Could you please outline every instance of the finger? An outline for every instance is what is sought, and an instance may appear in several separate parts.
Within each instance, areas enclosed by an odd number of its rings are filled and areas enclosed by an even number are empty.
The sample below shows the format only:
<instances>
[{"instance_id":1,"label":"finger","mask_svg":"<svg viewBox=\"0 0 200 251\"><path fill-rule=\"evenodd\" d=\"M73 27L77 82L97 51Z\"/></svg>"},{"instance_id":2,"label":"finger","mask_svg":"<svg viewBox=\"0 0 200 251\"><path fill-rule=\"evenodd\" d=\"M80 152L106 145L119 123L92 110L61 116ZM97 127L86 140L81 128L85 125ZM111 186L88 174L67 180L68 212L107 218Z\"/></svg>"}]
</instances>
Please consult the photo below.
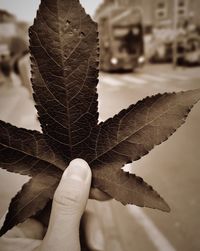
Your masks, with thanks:
<instances>
[{"instance_id":1,"label":"finger","mask_svg":"<svg viewBox=\"0 0 200 251\"><path fill-rule=\"evenodd\" d=\"M101 223L96 215L96 214L87 211L83 216L82 221L83 226L84 226L85 235L85 239L87 246L91 251L95 250L96 251L101 251L105 250L105 240Z\"/></svg>"},{"instance_id":2,"label":"finger","mask_svg":"<svg viewBox=\"0 0 200 251\"><path fill-rule=\"evenodd\" d=\"M23 238L21 237L28 238L38 240L42 240L44 237L44 228L42 224L36 220L31 218L32 219L29 219L23 223L18 225L17 227L20 231L21 232L21 236L19 237L18 235L18 238Z\"/></svg>"},{"instance_id":3,"label":"finger","mask_svg":"<svg viewBox=\"0 0 200 251\"><path fill-rule=\"evenodd\" d=\"M42 240L44 236L44 229L42 224L36 220L31 218L20 224L19 224L6 233L5 236L8 238L26 238L38 240ZM0 227L2 227L5 220L6 214L0 219Z\"/></svg>"},{"instance_id":4,"label":"finger","mask_svg":"<svg viewBox=\"0 0 200 251\"><path fill-rule=\"evenodd\" d=\"M90 199L93 199L101 201L106 201L112 199L112 197L111 197L107 194L96 188L91 188L90 193Z\"/></svg>"},{"instance_id":5,"label":"finger","mask_svg":"<svg viewBox=\"0 0 200 251\"><path fill-rule=\"evenodd\" d=\"M41 248L42 251L65 251L71 250L76 251L80 251L79 234L79 230L80 220L85 208L88 197L91 184L91 171L88 165L85 161L80 159L77 159L72 161L67 169L64 173L60 183L55 193L53 202L52 209L49 226Z\"/></svg>"}]
</instances>

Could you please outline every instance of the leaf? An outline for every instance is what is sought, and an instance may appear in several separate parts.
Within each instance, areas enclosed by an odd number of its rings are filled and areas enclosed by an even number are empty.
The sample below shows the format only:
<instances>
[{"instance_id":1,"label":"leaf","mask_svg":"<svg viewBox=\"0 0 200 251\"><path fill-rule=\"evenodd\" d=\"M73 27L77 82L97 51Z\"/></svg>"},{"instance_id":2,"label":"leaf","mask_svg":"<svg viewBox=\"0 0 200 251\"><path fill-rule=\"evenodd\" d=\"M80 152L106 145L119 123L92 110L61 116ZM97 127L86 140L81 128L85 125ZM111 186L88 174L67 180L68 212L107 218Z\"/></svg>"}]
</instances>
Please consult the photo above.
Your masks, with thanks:
<instances>
[{"instance_id":1,"label":"leaf","mask_svg":"<svg viewBox=\"0 0 200 251\"><path fill-rule=\"evenodd\" d=\"M140 178L132 174L128 174L122 171L121 167L125 164L139 159L174 133L184 122L191 108L200 98L200 89L186 92L167 94L160 94L147 98L124 110L114 117L98 125L97 97L96 88L98 81L98 49L97 26L85 12L78 0L42 0L34 24L30 29L30 46L32 62L32 79L35 101L43 133L17 128L4 122L0 122L0 166L9 171L28 175L34 177L28 182L11 202L6 220L0 234L2 235L15 225L24 221L30 216L43 217L49 211L52 198L64 170L72 159L80 157L85 159L91 166L93 175L93 186L101 189L124 204L133 204L169 211L169 207L163 199L148 185Z\"/></svg>"},{"instance_id":2,"label":"leaf","mask_svg":"<svg viewBox=\"0 0 200 251\"><path fill-rule=\"evenodd\" d=\"M3 226L0 232L0 237L16 225L24 221L28 218L34 216L37 212L41 210L45 207L49 200L53 198L52 196L59 182L60 176L56 177L55 173L51 171L47 173L48 172L41 173L32 179L22 187L22 189L12 200L9 207L9 211L7 215Z\"/></svg>"},{"instance_id":3,"label":"leaf","mask_svg":"<svg viewBox=\"0 0 200 251\"><path fill-rule=\"evenodd\" d=\"M82 149L81 145L90 135L90 131L98 122L96 86L98 82L98 72L97 68L98 64L98 49L97 26L85 12L78 0L42 0L34 25L30 29L30 48L32 56L32 78L35 102L42 128L45 135L46 139L53 149L61 155L67 162L76 157L81 157Z\"/></svg>"},{"instance_id":4,"label":"leaf","mask_svg":"<svg viewBox=\"0 0 200 251\"><path fill-rule=\"evenodd\" d=\"M46 142L43 135L37 131L33 131L15 127L8 123L0 121L0 166L10 172L19 173L23 175L35 176L36 175L47 167L49 170L53 169L58 170L58 167L63 170L66 167L64 162L60 159L59 159Z\"/></svg>"},{"instance_id":5,"label":"leaf","mask_svg":"<svg viewBox=\"0 0 200 251\"><path fill-rule=\"evenodd\" d=\"M99 169L93 173L93 181L94 185L108 194L112 196L123 204L125 205L129 204L133 204L142 207L147 207L164 211L169 213L170 209L169 206L159 194L153 190L153 188L143 181L143 179L133 174L125 173L121 170L113 170L111 167L105 170L103 169Z\"/></svg>"},{"instance_id":6,"label":"leaf","mask_svg":"<svg viewBox=\"0 0 200 251\"><path fill-rule=\"evenodd\" d=\"M103 190L111 196L125 204L134 204L147 207L160 209L164 211L170 211L166 202L151 189L143 183L138 181L137 177L130 175L126 175L117 171L125 164L137 160L145 155L157 145L168 139L176 130L179 127L184 123L189 112L193 106L200 98L200 89L196 90L169 94L171 93L160 94L150 97L138 102L136 105L132 105L127 109L122 111L112 119L100 124L98 130L96 130L90 135L94 143L90 145L94 150L96 156L88 156L90 165L93 169L93 186ZM149 194L145 198L144 194ZM130 192L132 188L132 193ZM139 194L139 199L137 194Z\"/></svg>"},{"instance_id":7,"label":"leaf","mask_svg":"<svg viewBox=\"0 0 200 251\"><path fill-rule=\"evenodd\" d=\"M92 143L90 147L94 149L95 155L86 156L90 159L90 163L93 168L107 168L111 165L117 168L129 162L137 160L148 153L156 146L167 140L185 121L189 112L192 108L200 99L200 89L176 93L158 94L154 96L145 98L144 100L140 101L135 105L131 105L128 109L122 111L114 117L99 125L98 130L95 129L91 135Z\"/></svg>"}]
</instances>

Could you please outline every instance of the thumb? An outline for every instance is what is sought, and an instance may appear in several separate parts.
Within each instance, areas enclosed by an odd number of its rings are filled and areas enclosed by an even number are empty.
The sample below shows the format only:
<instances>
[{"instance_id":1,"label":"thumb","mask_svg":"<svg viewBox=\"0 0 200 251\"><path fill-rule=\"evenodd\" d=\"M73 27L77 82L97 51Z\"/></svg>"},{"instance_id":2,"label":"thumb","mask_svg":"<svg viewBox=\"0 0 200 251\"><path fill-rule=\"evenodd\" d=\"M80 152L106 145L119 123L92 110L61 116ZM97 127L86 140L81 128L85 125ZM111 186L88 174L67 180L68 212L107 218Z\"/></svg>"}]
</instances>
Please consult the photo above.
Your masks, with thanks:
<instances>
[{"instance_id":1,"label":"thumb","mask_svg":"<svg viewBox=\"0 0 200 251\"><path fill-rule=\"evenodd\" d=\"M76 159L71 162L69 166L64 173L57 189L54 196L52 209L49 226L46 235L44 239L40 250L45 251L57 251L55 250L64 251L71 250L76 251L80 251L79 230L80 220L85 208L89 194L91 183L91 171L88 164L84 160L80 159Z\"/></svg>"}]
</instances>

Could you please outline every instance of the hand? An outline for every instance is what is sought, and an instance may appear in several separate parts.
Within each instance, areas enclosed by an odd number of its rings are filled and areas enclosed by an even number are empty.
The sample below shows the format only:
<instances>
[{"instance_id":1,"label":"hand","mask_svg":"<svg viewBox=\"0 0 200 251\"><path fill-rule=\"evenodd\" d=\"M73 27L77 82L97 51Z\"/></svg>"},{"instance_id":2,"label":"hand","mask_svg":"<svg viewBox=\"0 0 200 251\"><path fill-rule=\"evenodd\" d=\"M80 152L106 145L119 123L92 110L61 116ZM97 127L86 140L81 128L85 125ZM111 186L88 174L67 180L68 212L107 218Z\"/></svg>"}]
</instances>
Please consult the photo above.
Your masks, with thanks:
<instances>
[{"instance_id":1,"label":"hand","mask_svg":"<svg viewBox=\"0 0 200 251\"><path fill-rule=\"evenodd\" d=\"M2 250L18 250L16 246L20 246L19 250L42 251L80 251L79 229L80 221L88 199L91 182L91 171L87 163L81 159L77 159L72 161L64 173L59 185L55 193L53 203L49 225L45 237L43 238L44 229L41 223L31 219L15 228L15 232L11 231L4 237L3 236L0 242L0 247L6 247ZM99 235L99 230L98 233L99 239L94 244L94 235L99 226L97 220L93 215L87 214L85 218L87 220L85 225L86 229L86 238L91 250L104 250L104 245L103 234ZM107 195L101 192L97 189L91 189L91 197L101 200L110 199ZM14 242L15 245L9 249L9 245L11 246ZM18 230L18 234L16 234L16 229ZM41 241L37 239L44 239Z\"/></svg>"},{"instance_id":2,"label":"hand","mask_svg":"<svg viewBox=\"0 0 200 251\"><path fill-rule=\"evenodd\" d=\"M86 206L86 204L89 194L91 183L91 173L90 169L88 165L85 161L77 159L77 160L72 161L67 169L64 173L60 183L55 193L52 208L50 220L47 232L38 250L43 251L53 251L57 250L62 251L66 250L80 251L79 229L80 221Z\"/></svg>"}]
</instances>

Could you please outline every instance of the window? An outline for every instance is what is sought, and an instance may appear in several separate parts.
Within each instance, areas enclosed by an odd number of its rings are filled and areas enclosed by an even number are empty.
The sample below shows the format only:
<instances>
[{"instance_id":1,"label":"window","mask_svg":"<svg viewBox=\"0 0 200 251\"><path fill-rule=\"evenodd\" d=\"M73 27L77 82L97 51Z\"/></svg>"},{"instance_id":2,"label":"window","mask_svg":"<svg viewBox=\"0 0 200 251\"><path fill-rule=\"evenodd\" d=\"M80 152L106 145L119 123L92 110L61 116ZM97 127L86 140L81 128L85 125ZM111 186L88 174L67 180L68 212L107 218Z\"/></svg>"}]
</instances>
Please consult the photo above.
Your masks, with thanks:
<instances>
[{"instance_id":1,"label":"window","mask_svg":"<svg viewBox=\"0 0 200 251\"><path fill-rule=\"evenodd\" d=\"M180 0L178 1L177 12L179 17L182 17L186 15L187 13L187 0Z\"/></svg>"},{"instance_id":2,"label":"window","mask_svg":"<svg viewBox=\"0 0 200 251\"><path fill-rule=\"evenodd\" d=\"M163 19L167 17L167 4L166 0L160 0L157 2L156 11L156 18L160 20L161 19Z\"/></svg>"},{"instance_id":3,"label":"window","mask_svg":"<svg viewBox=\"0 0 200 251\"><path fill-rule=\"evenodd\" d=\"M184 0L180 0L178 4L178 6L182 8L183 7L185 7L185 1Z\"/></svg>"},{"instance_id":4,"label":"window","mask_svg":"<svg viewBox=\"0 0 200 251\"><path fill-rule=\"evenodd\" d=\"M165 8L165 3L163 2L159 2L158 5L158 9L162 9Z\"/></svg>"},{"instance_id":5,"label":"window","mask_svg":"<svg viewBox=\"0 0 200 251\"><path fill-rule=\"evenodd\" d=\"M165 16L165 12L161 11L160 10L157 14L157 15L159 18L163 18Z\"/></svg>"},{"instance_id":6,"label":"window","mask_svg":"<svg viewBox=\"0 0 200 251\"><path fill-rule=\"evenodd\" d=\"M178 11L178 15L181 16L185 15L185 11L183 9L179 9Z\"/></svg>"}]
</instances>

